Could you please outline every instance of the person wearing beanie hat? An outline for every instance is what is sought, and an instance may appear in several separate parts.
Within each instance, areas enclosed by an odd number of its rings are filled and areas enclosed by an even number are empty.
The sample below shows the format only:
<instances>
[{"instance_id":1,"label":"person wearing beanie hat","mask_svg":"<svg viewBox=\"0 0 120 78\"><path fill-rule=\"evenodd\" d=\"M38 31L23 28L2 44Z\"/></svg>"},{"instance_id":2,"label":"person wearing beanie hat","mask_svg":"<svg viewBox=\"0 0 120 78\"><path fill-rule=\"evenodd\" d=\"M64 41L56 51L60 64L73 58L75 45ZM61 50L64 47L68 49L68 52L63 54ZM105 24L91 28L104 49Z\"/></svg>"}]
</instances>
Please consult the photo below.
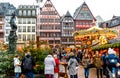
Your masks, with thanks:
<instances>
[{"instance_id":1,"label":"person wearing beanie hat","mask_svg":"<svg viewBox=\"0 0 120 78\"><path fill-rule=\"evenodd\" d=\"M111 48L109 48L108 51L108 55L106 56L107 64L109 69L112 73L112 77L115 78L116 78L116 73L115 75L117 68L118 67L116 67L118 63L119 58L117 56L115 51Z\"/></svg>"},{"instance_id":2,"label":"person wearing beanie hat","mask_svg":"<svg viewBox=\"0 0 120 78\"><path fill-rule=\"evenodd\" d=\"M116 54L116 53L113 49L109 48L108 50L108 54Z\"/></svg>"}]
</instances>

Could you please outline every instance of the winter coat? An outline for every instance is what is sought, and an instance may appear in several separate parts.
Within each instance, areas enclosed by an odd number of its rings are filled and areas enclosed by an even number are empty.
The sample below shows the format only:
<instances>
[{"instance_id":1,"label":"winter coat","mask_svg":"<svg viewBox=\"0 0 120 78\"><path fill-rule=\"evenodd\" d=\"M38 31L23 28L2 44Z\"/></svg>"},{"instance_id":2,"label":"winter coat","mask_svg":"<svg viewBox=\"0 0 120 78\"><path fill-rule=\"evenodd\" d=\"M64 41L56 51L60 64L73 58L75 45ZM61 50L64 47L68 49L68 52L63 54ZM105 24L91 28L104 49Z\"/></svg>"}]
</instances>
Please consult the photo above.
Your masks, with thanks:
<instances>
[{"instance_id":1,"label":"winter coat","mask_svg":"<svg viewBox=\"0 0 120 78\"><path fill-rule=\"evenodd\" d=\"M54 74L54 67L56 66L54 58L53 59L52 55L49 55L45 58L44 63L45 65L44 74Z\"/></svg>"},{"instance_id":2,"label":"winter coat","mask_svg":"<svg viewBox=\"0 0 120 78\"><path fill-rule=\"evenodd\" d=\"M82 66L83 64L84 68L87 68L89 64L90 66L91 62L91 59L89 58L83 58L82 61Z\"/></svg>"},{"instance_id":3,"label":"winter coat","mask_svg":"<svg viewBox=\"0 0 120 78\"><path fill-rule=\"evenodd\" d=\"M56 65L54 71L56 73L60 72L59 71L59 65L60 63L58 58L55 58L55 61Z\"/></svg>"},{"instance_id":4,"label":"winter coat","mask_svg":"<svg viewBox=\"0 0 120 78\"><path fill-rule=\"evenodd\" d=\"M74 58L76 57L71 57L69 61L68 60L68 64L69 70L68 68L69 74L70 75L76 75L77 73L76 67L78 66L78 63L76 59Z\"/></svg>"},{"instance_id":5,"label":"winter coat","mask_svg":"<svg viewBox=\"0 0 120 78\"><path fill-rule=\"evenodd\" d=\"M119 62L119 58L114 54L108 54L106 57L108 67L109 66L117 66L115 65ZM109 61L110 60L114 60L115 61L114 64L110 64Z\"/></svg>"},{"instance_id":6,"label":"winter coat","mask_svg":"<svg viewBox=\"0 0 120 78\"><path fill-rule=\"evenodd\" d=\"M94 59L94 63L95 67L99 69L102 68L103 62L101 56L95 56Z\"/></svg>"},{"instance_id":7,"label":"winter coat","mask_svg":"<svg viewBox=\"0 0 120 78\"><path fill-rule=\"evenodd\" d=\"M33 71L32 72L34 71L35 62L33 57L29 55L25 55L27 56L23 57L21 66L22 68L22 73L29 72ZM27 72L24 68L24 65L26 58L31 58L32 62L32 69L28 71L27 69Z\"/></svg>"},{"instance_id":8,"label":"winter coat","mask_svg":"<svg viewBox=\"0 0 120 78\"><path fill-rule=\"evenodd\" d=\"M21 66L17 65L20 64L20 60L18 58L14 58L14 72L17 73L21 73Z\"/></svg>"}]
</instances>

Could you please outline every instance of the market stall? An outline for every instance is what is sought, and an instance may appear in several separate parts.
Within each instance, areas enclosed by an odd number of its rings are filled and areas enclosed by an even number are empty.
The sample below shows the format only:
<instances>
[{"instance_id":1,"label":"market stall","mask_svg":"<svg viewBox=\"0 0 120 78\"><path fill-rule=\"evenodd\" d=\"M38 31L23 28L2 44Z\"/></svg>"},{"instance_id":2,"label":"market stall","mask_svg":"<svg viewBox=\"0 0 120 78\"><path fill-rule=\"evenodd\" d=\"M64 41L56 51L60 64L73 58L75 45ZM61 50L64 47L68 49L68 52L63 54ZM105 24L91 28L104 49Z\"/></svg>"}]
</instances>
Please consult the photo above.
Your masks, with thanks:
<instances>
[{"instance_id":1,"label":"market stall","mask_svg":"<svg viewBox=\"0 0 120 78\"><path fill-rule=\"evenodd\" d=\"M100 28L95 26L93 27L92 27L86 30L82 30L74 32L73 35L75 39L76 46L80 46L80 48L91 48L95 46L104 45L110 43L107 41L112 40L116 38L118 34L117 30L106 28Z\"/></svg>"}]
</instances>

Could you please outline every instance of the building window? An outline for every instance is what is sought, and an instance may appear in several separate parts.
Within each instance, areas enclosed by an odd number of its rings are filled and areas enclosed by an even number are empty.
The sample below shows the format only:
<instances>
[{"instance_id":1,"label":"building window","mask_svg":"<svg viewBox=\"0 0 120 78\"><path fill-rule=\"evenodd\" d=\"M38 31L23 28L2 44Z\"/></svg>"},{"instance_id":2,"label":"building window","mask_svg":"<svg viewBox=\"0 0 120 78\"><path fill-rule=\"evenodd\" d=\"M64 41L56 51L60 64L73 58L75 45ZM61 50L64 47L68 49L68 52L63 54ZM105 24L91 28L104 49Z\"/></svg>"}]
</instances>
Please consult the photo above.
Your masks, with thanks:
<instances>
[{"instance_id":1,"label":"building window","mask_svg":"<svg viewBox=\"0 0 120 78\"><path fill-rule=\"evenodd\" d=\"M26 41L26 35L24 33L23 37L23 41Z\"/></svg>"},{"instance_id":2,"label":"building window","mask_svg":"<svg viewBox=\"0 0 120 78\"><path fill-rule=\"evenodd\" d=\"M18 32L22 32L22 26L18 26Z\"/></svg>"},{"instance_id":3,"label":"building window","mask_svg":"<svg viewBox=\"0 0 120 78\"><path fill-rule=\"evenodd\" d=\"M23 26L23 32L26 32L26 26Z\"/></svg>"},{"instance_id":4,"label":"building window","mask_svg":"<svg viewBox=\"0 0 120 78\"><path fill-rule=\"evenodd\" d=\"M10 30L8 29L6 29L6 34L9 34L10 32Z\"/></svg>"},{"instance_id":5,"label":"building window","mask_svg":"<svg viewBox=\"0 0 120 78\"><path fill-rule=\"evenodd\" d=\"M0 38L3 38L4 36L1 32L0 34Z\"/></svg>"},{"instance_id":6,"label":"building window","mask_svg":"<svg viewBox=\"0 0 120 78\"><path fill-rule=\"evenodd\" d=\"M31 35L27 35L27 40L30 41Z\"/></svg>"},{"instance_id":7,"label":"building window","mask_svg":"<svg viewBox=\"0 0 120 78\"><path fill-rule=\"evenodd\" d=\"M31 10L28 10L28 16L31 16Z\"/></svg>"},{"instance_id":8,"label":"building window","mask_svg":"<svg viewBox=\"0 0 120 78\"><path fill-rule=\"evenodd\" d=\"M8 36L6 36L6 42L8 42Z\"/></svg>"},{"instance_id":9,"label":"building window","mask_svg":"<svg viewBox=\"0 0 120 78\"><path fill-rule=\"evenodd\" d=\"M9 23L8 25L7 23L6 27L10 27Z\"/></svg>"},{"instance_id":10,"label":"building window","mask_svg":"<svg viewBox=\"0 0 120 78\"><path fill-rule=\"evenodd\" d=\"M32 32L35 32L35 26L32 26Z\"/></svg>"},{"instance_id":11,"label":"building window","mask_svg":"<svg viewBox=\"0 0 120 78\"><path fill-rule=\"evenodd\" d=\"M20 42L22 38L20 34L18 34L18 39Z\"/></svg>"},{"instance_id":12,"label":"building window","mask_svg":"<svg viewBox=\"0 0 120 78\"><path fill-rule=\"evenodd\" d=\"M2 21L2 18L0 18L0 21Z\"/></svg>"},{"instance_id":13,"label":"building window","mask_svg":"<svg viewBox=\"0 0 120 78\"><path fill-rule=\"evenodd\" d=\"M32 16L35 16L35 10L32 11Z\"/></svg>"},{"instance_id":14,"label":"building window","mask_svg":"<svg viewBox=\"0 0 120 78\"><path fill-rule=\"evenodd\" d=\"M2 25L0 25L0 29L2 29Z\"/></svg>"},{"instance_id":15,"label":"building window","mask_svg":"<svg viewBox=\"0 0 120 78\"><path fill-rule=\"evenodd\" d=\"M22 10L19 10L19 15L22 16Z\"/></svg>"},{"instance_id":16,"label":"building window","mask_svg":"<svg viewBox=\"0 0 120 78\"><path fill-rule=\"evenodd\" d=\"M26 10L23 11L23 16L26 16Z\"/></svg>"},{"instance_id":17,"label":"building window","mask_svg":"<svg viewBox=\"0 0 120 78\"><path fill-rule=\"evenodd\" d=\"M23 18L23 24L26 24L26 20L27 19Z\"/></svg>"},{"instance_id":18,"label":"building window","mask_svg":"<svg viewBox=\"0 0 120 78\"><path fill-rule=\"evenodd\" d=\"M22 19L20 17L18 20L18 24L22 24Z\"/></svg>"},{"instance_id":19,"label":"building window","mask_svg":"<svg viewBox=\"0 0 120 78\"><path fill-rule=\"evenodd\" d=\"M36 19L32 19L32 24L35 24L36 23Z\"/></svg>"},{"instance_id":20,"label":"building window","mask_svg":"<svg viewBox=\"0 0 120 78\"><path fill-rule=\"evenodd\" d=\"M27 28L27 32L31 32L31 26L28 26Z\"/></svg>"},{"instance_id":21,"label":"building window","mask_svg":"<svg viewBox=\"0 0 120 78\"><path fill-rule=\"evenodd\" d=\"M32 40L35 40L35 35L32 35Z\"/></svg>"},{"instance_id":22,"label":"building window","mask_svg":"<svg viewBox=\"0 0 120 78\"><path fill-rule=\"evenodd\" d=\"M31 19L27 19L27 24L31 24Z\"/></svg>"}]
</instances>

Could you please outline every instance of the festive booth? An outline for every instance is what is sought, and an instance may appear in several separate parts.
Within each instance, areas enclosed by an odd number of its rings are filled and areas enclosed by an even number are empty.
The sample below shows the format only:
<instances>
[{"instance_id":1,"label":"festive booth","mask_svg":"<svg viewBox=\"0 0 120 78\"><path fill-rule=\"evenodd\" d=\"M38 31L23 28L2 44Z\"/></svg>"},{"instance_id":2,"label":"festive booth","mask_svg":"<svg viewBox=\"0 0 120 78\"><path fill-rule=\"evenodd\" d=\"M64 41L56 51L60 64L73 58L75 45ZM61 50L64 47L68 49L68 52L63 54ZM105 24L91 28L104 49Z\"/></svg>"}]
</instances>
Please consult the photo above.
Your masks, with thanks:
<instances>
[{"instance_id":1,"label":"festive booth","mask_svg":"<svg viewBox=\"0 0 120 78\"><path fill-rule=\"evenodd\" d=\"M86 30L82 30L74 32L73 35L75 39L75 42L76 46L80 46L80 48L92 48L96 46L102 46L109 43L109 40L112 40L116 38L118 34L117 30L113 29L105 28L100 28L95 26L93 27L92 27Z\"/></svg>"}]
</instances>

